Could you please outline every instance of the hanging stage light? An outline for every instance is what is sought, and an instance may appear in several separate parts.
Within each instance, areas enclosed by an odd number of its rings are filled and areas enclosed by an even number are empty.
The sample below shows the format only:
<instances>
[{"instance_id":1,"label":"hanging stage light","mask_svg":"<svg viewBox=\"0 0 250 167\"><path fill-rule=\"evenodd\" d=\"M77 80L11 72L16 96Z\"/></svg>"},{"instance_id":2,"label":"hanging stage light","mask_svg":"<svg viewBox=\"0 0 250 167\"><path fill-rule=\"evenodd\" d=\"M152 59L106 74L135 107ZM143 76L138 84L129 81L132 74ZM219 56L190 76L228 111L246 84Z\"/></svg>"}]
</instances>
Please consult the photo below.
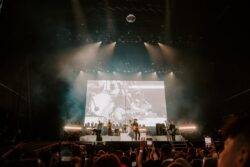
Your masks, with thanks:
<instances>
[{"instance_id":1,"label":"hanging stage light","mask_svg":"<svg viewBox=\"0 0 250 167\"><path fill-rule=\"evenodd\" d=\"M128 16L127 14L126 20L128 23L132 23L135 22L136 18L134 14L129 14Z\"/></svg>"}]
</instances>

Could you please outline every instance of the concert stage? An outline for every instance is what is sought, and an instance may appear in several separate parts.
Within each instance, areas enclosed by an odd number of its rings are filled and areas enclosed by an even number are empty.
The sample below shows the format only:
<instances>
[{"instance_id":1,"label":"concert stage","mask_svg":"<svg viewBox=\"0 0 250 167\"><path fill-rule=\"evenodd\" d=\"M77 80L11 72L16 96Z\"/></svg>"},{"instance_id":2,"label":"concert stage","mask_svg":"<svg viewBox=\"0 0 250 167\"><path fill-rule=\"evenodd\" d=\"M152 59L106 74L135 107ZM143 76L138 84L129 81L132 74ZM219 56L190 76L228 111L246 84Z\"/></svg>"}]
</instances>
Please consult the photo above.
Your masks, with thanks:
<instances>
[{"instance_id":1,"label":"concert stage","mask_svg":"<svg viewBox=\"0 0 250 167\"><path fill-rule=\"evenodd\" d=\"M131 148L133 149L141 147L140 146L140 141L131 141L133 140L128 141L122 140L120 136L105 136L107 135L102 136L103 141L96 141L96 136L94 135L88 135L84 136L81 136L80 139L80 144L86 145L85 146L88 151L89 152L93 152L93 150L121 150L125 152ZM187 141L180 135L176 135L176 141L171 141L171 137L169 136L146 136L153 139L153 143L156 148L161 148L163 144L169 143L172 145L173 149L178 150L182 150L187 149Z\"/></svg>"},{"instance_id":2,"label":"concert stage","mask_svg":"<svg viewBox=\"0 0 250 167\"><path fill-rule=\"evenodd\" d=\"M113 136L103 135L102 138L102 142L136 142L138 141L134 141L126 134L128 133L121 133L121 135L119 136ZM149 136L147 135L142 133L141 136L141 140L146 140L147 138L151 138L153 141L166 142L172 141L170 135L153 136ZM96 142L96 135L84 135L86 136L81 136L79 140L84 143L86 142L87 143ZM176 135L175 138L177 142L181 142L185 141L185 139L184 137L180 135Z\"/></svg>"}]
</instances>

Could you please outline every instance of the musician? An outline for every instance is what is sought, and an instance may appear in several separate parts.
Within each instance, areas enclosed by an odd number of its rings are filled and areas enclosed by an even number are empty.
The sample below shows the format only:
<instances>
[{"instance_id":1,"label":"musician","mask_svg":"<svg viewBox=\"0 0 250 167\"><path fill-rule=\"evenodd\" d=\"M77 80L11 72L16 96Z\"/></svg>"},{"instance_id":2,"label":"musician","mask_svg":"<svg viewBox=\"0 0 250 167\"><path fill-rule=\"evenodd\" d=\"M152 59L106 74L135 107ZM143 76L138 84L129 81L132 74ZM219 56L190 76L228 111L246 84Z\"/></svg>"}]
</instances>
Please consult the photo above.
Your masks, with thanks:
<instances>
[{"instance_id":1,"label":"musician","mask_svg":"<svg viewBox=\"0 0 250 167\"><path fill-rule=\"evenodd\" d=\"M108 136L112 136L112 124L110 120L109 119L107 126L108 132Z\"/></svg>"},{"instance_id":2,"label":"musician","mask_svg":"<svg viewBox=\"0 0 250 167\"><path fill-rule=\"evenodd\" d=\"M98 130L102 131L103 125L104 124L100 121L98 121L97 127L97 131Z\"/></svg>"},{"instance_id":3,"label":"musician","mask_svg":"<svg viewBox=\"0 0 250 167\"><path fill-rule=\"evenodd\" d=\"M123 124L122 127L122 131L123 133L127 133L127 127L128 125L127 124Z\"/></svg>"},{"instance_id":4,"label":"musician","mask_svg":"<svg viewBox=\"0 0 250 167\"><path fill-rule=\"evenodd\" d=\"M96 132L96 141L102 141L102 136L101 136L103 125L104 124L100 121L98 121Z\"/></svg>"},{"instance_id":5,"label":"musician","mask_svg":"<svg viewBox=\"0 0 250 167\"><path fill-rule=\"evenodd\" d=\"M172 138L172 141L175 141L176 130L177 130L174 123L172 122L174 121L171 121L169 127L170 134Z\"/></svg>"},{"instance_id":6,"label":"musician","mask_svg":"<svg viewBox=\"0 0 250 167\"><path fill-rule=\"evenodd\" d=\"M139 128L139 124L137 123L137 119L134 119L133 123L132 124L133 131L134 133L134 137L136 141L139 140L140 140L140 135Z\"/></svg>"}]
</instances>

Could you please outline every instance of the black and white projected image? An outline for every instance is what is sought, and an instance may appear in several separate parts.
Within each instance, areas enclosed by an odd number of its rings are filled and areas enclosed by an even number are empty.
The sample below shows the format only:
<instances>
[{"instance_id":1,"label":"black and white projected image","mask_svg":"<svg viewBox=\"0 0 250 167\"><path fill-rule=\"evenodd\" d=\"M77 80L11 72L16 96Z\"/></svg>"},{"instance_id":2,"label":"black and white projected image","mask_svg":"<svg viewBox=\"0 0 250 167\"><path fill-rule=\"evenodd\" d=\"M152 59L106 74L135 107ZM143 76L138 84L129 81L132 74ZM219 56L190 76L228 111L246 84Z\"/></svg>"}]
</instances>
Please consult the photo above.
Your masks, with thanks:
<instances>
[{"instance_id":1,"label":"black and white projected image","mask_svg":"<svg viewBox=\"0 0 250 167\"><path fill-rule=\"evenodd\" d=\"M96 123L100 121L106 124L110 119L113 123L120 124L128 123L130 120L135 118L138 119L139 124L147 126L155 126L156 123L162 123L167 120L167 116L165 96L165 89L163 81L128 81L106 80L89 80L87 84L87 94L85 116L85 123Z\"/></svg>"}]
</instances>

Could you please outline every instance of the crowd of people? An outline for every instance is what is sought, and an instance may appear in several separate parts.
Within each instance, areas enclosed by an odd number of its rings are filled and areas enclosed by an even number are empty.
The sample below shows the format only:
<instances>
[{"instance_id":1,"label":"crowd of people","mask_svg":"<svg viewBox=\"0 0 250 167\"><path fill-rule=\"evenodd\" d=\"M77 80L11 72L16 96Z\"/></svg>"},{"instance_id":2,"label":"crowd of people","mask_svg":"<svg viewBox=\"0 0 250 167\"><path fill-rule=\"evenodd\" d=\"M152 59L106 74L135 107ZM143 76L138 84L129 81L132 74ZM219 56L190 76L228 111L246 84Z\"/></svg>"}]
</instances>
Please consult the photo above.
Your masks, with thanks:
<instances>
[{"instance_id":1,"label":"crowd of people","mask_svg":"<svg viewBox=\"0 0 250 167\"><path fill-rule=\"evenodd\" d=\"M175 148L173 142L164 142L160 143L154 142L150 145L145 141L136 142L137 144L130 143L130 145L123 145L120 143L105 145L105 143L85 144L73 142L60 142L49 147L46 147L36 152L29 152L24 154L25 147L21 144L1 156L1 166L46 166L53 167L51 166L100 167L178 167L213 167L217 166L220 167L246 167L250 166L250 148L249 117L250 116L242 115L238 117L231 117L224 127L223 130L225 136L224 147L218 147L218 144L213 143L208 147L204 144L203 146L187 145L187 147L179 149Z\"/></svg>"},{"instance_id":2,"label":"crowd of people","mask_svg":"<svg viewBox=\"0 0 250 167\"><path fill-rule=\"evenodd\" d=\"M1 159L3 165L10 166L47 166L52 167L56 166L93 167L145 167L162 166L164 167L177 165L180 163L185 166L189 167L194 166L202 166L203 162L203 158L209 158L210 163L216 164L216 159L218 156L217 152L215 148L206 149L202 148L191 147L191 146L184 149L179 150L175 150L171 143L156 143L148 146L146 142L142 141L138 147L134 145L122 145L119 150L119 145L113 147L109 145L110 146L100 145L99 144L93 145L82 145L78 143L68 142L64 143L64 142L54 145L48 149L41 150L39 153L30 153L19 155L20 151L24 149L20 145L20 149L16 149L12 154L21 159L21 160L10 161L5 159L9 156L7 155Z\"/></svg>"},{"instance_id":3,"label":"crowd of people","mask_svg":"<svg viewBox=\"0 0 250 167\"><path fill-rule=\"evenodd\" d=\"M135 166L140 167L146 166L144 167L159 166L165 167L170 166L182 166L186 167L197 166L202 166L206 162L210 161L209 163L213 164L213 166L216 166L216 159L218 156L216 149L214 148L207 149L191 147L185 149L179 150L175 150L170 143L166 143L158 147L153 145L148 147L145 142L141 142L139 148L131 149L126 152L121 151L123 150L108 151L100 150L95 154L89 157L85 163L86 166L95 166L93 167L102 166L118 166L131 167ZM206 161L203 161L203 157L207 159ZM112 164L118 164L116 165L110 165Z\"/></svg>"}]
</instances>

